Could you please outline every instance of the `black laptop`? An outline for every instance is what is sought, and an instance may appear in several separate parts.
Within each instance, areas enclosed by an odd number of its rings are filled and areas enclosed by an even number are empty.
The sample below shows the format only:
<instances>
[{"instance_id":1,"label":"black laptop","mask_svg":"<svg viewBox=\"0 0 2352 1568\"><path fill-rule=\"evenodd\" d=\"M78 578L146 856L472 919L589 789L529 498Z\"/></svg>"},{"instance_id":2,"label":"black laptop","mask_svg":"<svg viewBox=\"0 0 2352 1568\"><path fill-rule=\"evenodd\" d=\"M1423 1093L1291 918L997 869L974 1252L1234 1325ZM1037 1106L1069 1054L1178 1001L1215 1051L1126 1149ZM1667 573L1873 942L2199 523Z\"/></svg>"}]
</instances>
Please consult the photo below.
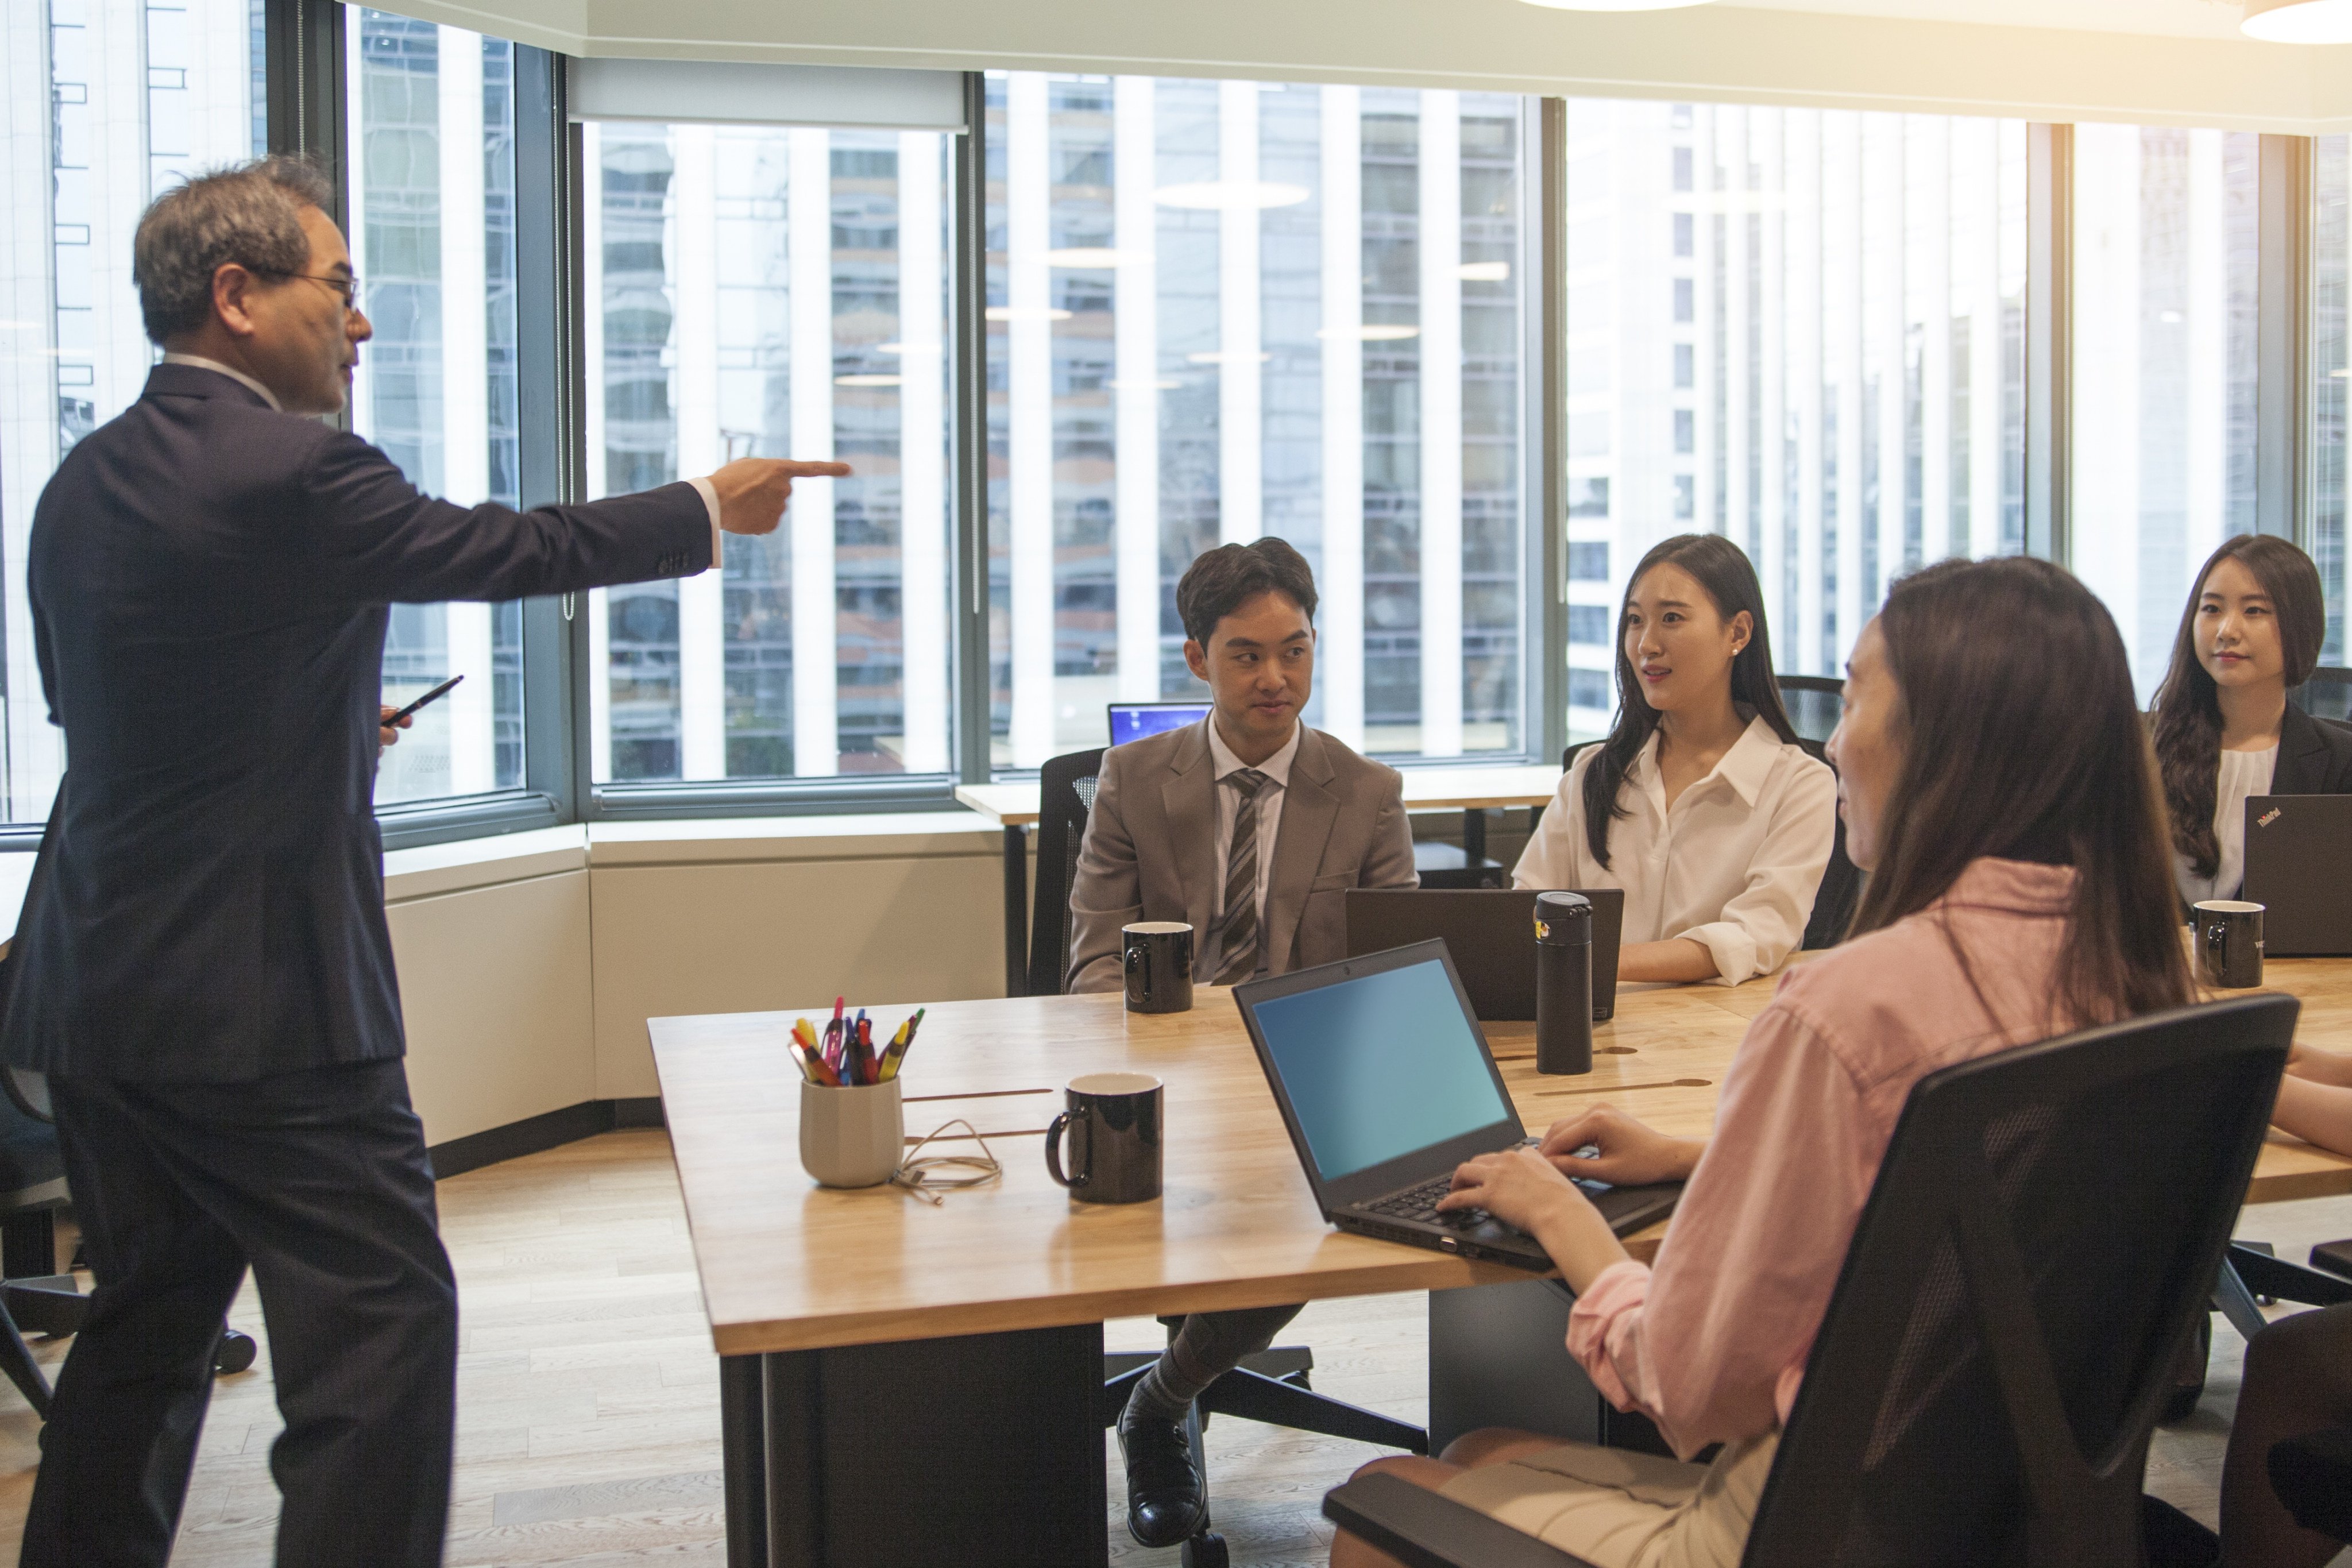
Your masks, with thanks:
<instances>
[{"instance_id":1,"label":"black laptop","mask_svg":"<svg viewBox=\"0 0 2352 1568\"><path fill-rule=\"evenodd\" d=\"M1464 1256L1549 1271L1552 1263L1535 1238L1476 1211L1436 1212L1457 1166L1469 1158L1528 1142L1443 942L1433 941L1244 984L1233 993L1322 1214L1339 1228ZM1631 1188L1579 1183L1619 1235L1628 1234L1670 1214L1682 1190L1679 1182Z\"/></svg>"},{"instance_id":2,"label":"black laptop","mask_svg":"<svg viewBox=\"0 0 2352 1568\"><path fill-rule=\"evenodd\" d=\"M2352 955L2352 795L2255 795L2245 802L2243 900L2264 905L2263 952L2269 957Z\"/></svg>"},{"instance_id":3,"label":"black laptop","mask_svg":"<svg viewBox=\"0 0 2352 1568\"><path fill-rule=\"evenodd\" d=\"M1534 910L1538 889L1348 889L1345 901L1347 951L1351 958L1434 938L1444 939L1478 1019L1491 1022L1534 1020L1537 992ZM1621 889L1574 889L1593 903L1592 1005L1596 1023L1612 1018L1624 897Z\"/></svg>"}]
</instances>

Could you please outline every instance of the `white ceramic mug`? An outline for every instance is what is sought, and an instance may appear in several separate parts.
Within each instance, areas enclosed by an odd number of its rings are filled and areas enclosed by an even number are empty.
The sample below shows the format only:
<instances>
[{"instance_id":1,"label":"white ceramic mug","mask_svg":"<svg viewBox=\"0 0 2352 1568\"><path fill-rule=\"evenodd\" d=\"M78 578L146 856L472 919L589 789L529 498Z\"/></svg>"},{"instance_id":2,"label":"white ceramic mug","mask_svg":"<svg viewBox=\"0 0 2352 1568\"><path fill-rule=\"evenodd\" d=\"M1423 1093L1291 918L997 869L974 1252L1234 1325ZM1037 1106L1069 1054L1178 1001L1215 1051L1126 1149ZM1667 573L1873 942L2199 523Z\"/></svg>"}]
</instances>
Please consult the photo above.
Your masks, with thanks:
<instances>
[{"instance_id":1,"label":"white ceramic mug","mask_svg":"<svg viewBox=\"0 0 2352 1568\"><path fill-rule=\"evenodd\" d=\"M836 1088L803 1081L801 1093L800 1149L804 1170L822 1185L845 1188L866 1187L888 1182L899 1166L905 1147L900 1086L895 1078L882 1084Z\"/></svg>"}]
</instances>

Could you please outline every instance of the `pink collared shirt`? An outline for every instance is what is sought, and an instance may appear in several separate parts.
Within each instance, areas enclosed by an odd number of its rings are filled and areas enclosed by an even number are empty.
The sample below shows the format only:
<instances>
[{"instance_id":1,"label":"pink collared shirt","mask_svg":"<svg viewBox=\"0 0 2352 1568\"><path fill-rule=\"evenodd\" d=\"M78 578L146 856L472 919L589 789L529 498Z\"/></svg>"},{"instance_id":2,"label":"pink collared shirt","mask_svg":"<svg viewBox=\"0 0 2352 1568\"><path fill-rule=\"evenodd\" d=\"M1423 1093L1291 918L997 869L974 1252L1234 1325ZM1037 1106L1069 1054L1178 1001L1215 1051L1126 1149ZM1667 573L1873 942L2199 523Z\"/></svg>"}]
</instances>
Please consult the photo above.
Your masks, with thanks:
<instances>
[{"instance_id":1,"label":"pink collared shirt","mask_svg":"<svg viewBox=\"0 0 2352 1568\"><path fill-rule=\"evenodd\" d=\"M1723 1081L1715 1130L1653 1267L1627 1260L1605 1269L1578 1300L1569 1321L1568 1347L1614 1405L1646 1413L1684 1458L1711 1443L1756 1436L1785 1423L1863 1207L1912 1083L1933 1069L2063 1033L2074 1026L2047 1011L2074 876L2071 868L1989 858L1972 862L1937 906L1837 948L1782 976L1774 998L1751 1024ZM1953 939L1967 952L1976 985L1953 954Z\"/></svg>"}]
</instances>

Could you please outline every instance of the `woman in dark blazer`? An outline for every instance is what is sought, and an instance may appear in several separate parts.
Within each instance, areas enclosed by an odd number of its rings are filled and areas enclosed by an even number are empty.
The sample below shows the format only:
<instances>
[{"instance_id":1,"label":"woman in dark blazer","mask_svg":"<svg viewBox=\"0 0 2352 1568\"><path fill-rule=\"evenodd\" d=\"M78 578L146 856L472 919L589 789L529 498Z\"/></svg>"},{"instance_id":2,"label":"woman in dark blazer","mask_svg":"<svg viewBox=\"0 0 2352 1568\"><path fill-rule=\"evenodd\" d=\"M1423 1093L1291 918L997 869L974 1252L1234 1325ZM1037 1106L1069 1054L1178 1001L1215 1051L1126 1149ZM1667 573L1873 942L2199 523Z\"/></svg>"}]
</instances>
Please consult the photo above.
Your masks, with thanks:
<instances>
[{"instance_id":1,"label":"woman in dark blazer","mask_svg":"<svg viewBox=\"0 0 2352 1568\"><path fill-rule=\"evenodd\" d=\"M2171 824L2177 886L2186 902L2237 897L2243 877L2243 802L2252 795L2352 793L2352 729L2305 714L2286 695L2310 677L2325 637L2325 613L2320 578L2311 560L2291 542L2274 536L2243 535L2227 540L2205 563L2184 612L2168 673L2156 696L2152 731Z\"/></svg>"}]
</instances>

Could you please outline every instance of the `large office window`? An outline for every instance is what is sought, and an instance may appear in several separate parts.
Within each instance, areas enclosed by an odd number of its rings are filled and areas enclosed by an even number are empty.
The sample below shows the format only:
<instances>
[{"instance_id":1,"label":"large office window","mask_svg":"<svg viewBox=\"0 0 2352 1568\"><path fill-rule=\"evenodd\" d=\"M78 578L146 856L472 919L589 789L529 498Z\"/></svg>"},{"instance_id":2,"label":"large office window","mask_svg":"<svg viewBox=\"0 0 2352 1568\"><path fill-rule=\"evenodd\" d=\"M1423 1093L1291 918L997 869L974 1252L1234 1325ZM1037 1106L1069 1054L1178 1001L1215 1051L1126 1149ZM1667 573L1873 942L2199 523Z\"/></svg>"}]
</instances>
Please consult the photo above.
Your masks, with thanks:
<instances>
[{"instance_id":1,"label":"large office window","mask_svg":"<svg viewBox=\"0 0 2352 1568\"><path fill-rule=\"evenodd\" d=\"M2341 666L2352 661L2352 641L2347 635L2347 605L2352 602L2352 560L2347 557L2347 399L2352 389L2352 358L2347 358L2347 295L2352 293L2352 135L2316 138L2313 149L2315 194L2310 304L2310 418L2306 426L2311 552L2319 567L2326 591L2327 630L2323 662Z\"/></svg>"},{"instance_id":2,"label":"large office window","mask_svg":"<svg viewBox=\"0 0 2352 1568\"><path fill-rule=\"evenodd\" d=\"M2194 570L2224 536L2254 529L2259 137L2250 133L2086 124L2074 131L2073 499L2071 565L2115 613L2144 700L2162 677Z\"/></svg>"},{"instance_id":3,"label":"large office window","mask_svg":"<svg viewBox=\"0 0 2352 1568\"><path fill-rule=\"evenodd\" d=\"M692 579L600 591L590 598L592 754L597 782L698 781L946 772L949 763L948 137L937 132L613 122L584 127L588 493L594 498L702 475L740 456L837 458L854 464L854 479L801 482L780 531L762 539L729 538L722 569Z\"/></svg>"},{"instance_id":4,"label":"large office window","mask_svg":"<svg viewBox=\"0 0 2352 1568\"><path fill-rule=\"evenodd\" d=\"M1778 666L1785 673L1834 674L1893 577L1940 558L2015 552L2023 549L2025 129L2021 121L1613 100L1571 100L1568 107L1566 331L1570 728L1580 734L1605 730L1612 706L1615 611L1634 563L1658 539L1686 531L1721 532L1748 551L1763 584Z\"/></svg>"},{"instance_id":5,"label":"large office window","mask_svg":"<svg viewBox=\"0 0 2352 1568\"><path fill-rule=\"evenodd\" d=\"M47 108L16 112L5 145L6 240L0 247L0 546L5 589L0 595L0 699L5 705L0 726L0 821L36 825L46 816L66 762L42 696L25 588L26 551L37 497L67 449L137 397L156 353L144 335L131 273L132 231L146 204L185 173L252 155L264 141L259 104L262 39L258 0L181 0L169 5L133 0L51 0L47 5L9 5L0 25L0 93L10 104Z\"/></svg>"},{"instance_id":6,"label":"large office window","mask_svg":"<svg viewBox=\"0 0 2352 1568\"><path fill-rule=\"evenodd\" d=\"M383 449L419 489L459 503L519 503L512 46L500 39L369 9L347 12L347 196L354 265L375 335L362 350L350 407L353 429ZM448 697L419 713L413 730L384 756L376 785L379 804L518 788L523 782L520 605L394 605L383 650L383 701L402 704L454 674L466 679Z\"/></svg>"},{"instance_id":7,"label":"large office window","mask_svg":"<svg viewBox=\"0 0 2352 1568\"><path fill-rule=\"evenodd\" d=\"M992 758L998 767L1032 768L1056 752L1104 742L1106 702L1192 696L1172 592L1192 558L1217 543L1283 536L1315 565L1322 601L1317 692L1308 721L1371 752L1431 757L1517 751L1523 744L1521 325L1522 99L1493 94L1012 73L987 80L987 307Z\"/></svg>"}]
</instances>

